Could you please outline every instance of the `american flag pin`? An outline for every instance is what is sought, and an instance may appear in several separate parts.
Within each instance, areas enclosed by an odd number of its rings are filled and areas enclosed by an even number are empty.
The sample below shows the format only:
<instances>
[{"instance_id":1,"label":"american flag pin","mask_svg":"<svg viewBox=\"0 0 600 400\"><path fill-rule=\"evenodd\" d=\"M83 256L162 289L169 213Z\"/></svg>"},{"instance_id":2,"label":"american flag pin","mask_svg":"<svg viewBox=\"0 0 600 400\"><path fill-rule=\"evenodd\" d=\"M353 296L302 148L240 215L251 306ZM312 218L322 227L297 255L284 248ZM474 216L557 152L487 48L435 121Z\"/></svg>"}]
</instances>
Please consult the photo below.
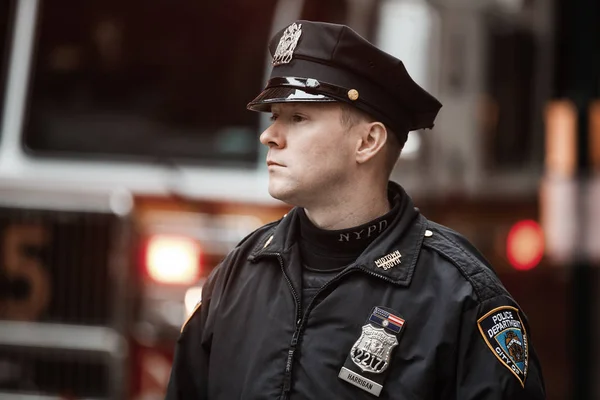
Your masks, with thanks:
<instances>
[{"instance_id":1,"label":"american flag pin","mask_svg":"<svg viewBox=\"0 0 600 400\"><path fill-rule=\"evenodd\" d=\"M404 319L385 310L379 307L375 307L372 312L369 318L369 321L377 325L385 328L395 333L399 333L402 329L405 323Z\"/></svg>"}]
</instances>

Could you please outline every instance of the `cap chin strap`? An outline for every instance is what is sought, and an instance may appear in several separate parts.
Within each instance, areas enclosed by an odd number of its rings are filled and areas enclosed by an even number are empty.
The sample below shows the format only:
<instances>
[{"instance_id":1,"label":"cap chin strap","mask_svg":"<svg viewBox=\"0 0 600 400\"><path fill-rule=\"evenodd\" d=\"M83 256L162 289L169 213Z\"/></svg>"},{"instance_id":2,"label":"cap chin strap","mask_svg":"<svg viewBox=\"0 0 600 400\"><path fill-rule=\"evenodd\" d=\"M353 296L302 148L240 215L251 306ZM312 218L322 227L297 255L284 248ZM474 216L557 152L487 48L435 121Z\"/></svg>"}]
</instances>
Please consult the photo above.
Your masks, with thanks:
<instances>
[{"instance_id":1,"label":"cap chin strap","mask_svg":"<svg viewBox=\"0 0 600 400\"><path fill-rule=\"evenodd\" d=\"M340 101L348 101L348 92L355 89L350 89L311 78L291 77L274 77L269 80L265 88L282 87L287 87L301 89L309 93L322 94ZM359 98L354 101L360 101L360 96Z\"/></svg>"}]
</instances>

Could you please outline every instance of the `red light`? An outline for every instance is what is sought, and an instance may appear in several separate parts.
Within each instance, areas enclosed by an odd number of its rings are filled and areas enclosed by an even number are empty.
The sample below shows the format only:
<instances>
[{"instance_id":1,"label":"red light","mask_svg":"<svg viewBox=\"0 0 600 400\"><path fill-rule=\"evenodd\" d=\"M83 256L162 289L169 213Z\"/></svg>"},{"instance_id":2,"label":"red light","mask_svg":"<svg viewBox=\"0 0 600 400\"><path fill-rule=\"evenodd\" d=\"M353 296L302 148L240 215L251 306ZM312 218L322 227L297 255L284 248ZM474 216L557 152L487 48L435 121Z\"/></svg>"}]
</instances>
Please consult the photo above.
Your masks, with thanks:
<instances>
[{"instance_id":1,"label":"red light","mask_svg":"<svg viewBox=\"0 0 600 400\"><path fill-rule=\"evenodd\" d=\"M146 255L146 267L150 278L160 283L171 284L195 284L199 277L200 267L200 248L197 242L192 239L179 236L157 235L150 238L147 248Z\"/></svg>"},{"instance_id":2,"label":"red light","mask_svg":"<svg viewBox=\"0 0 600 400\"><path fill-rule=\"evenodd\" d=\"M537 266L543 257L544 251L544 234L539 224L532 220L526 220L515 223L508 233L506 250L508 259L512 266L518 270L529 270Z\"/></svg>"}]
</instances>

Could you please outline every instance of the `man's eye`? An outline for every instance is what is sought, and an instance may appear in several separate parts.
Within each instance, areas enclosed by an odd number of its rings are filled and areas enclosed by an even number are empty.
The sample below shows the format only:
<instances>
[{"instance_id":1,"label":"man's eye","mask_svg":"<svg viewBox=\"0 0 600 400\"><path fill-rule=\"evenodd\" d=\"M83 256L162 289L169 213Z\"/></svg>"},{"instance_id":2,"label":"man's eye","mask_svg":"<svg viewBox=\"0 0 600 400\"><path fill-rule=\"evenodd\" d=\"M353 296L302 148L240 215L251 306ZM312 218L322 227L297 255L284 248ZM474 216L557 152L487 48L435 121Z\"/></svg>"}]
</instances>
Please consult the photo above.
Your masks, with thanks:
<instances>
[{"instance_id":1,"label":"man's eye","mask_svg":"<svg viewBox=\"0 0 600 400\"><path fill-rule=\"evenodd\" d=\"M300 115L295 115L292 117L292 121L295 122L301 122L305 120L306 118Z\"/></svg>"},{"instance_id":2,"label":"man's eye","mask_svg":"<svg viewBox=\"0 0 600 400\"><path fill-rule=\"evenodd\" d=\"M272 115L271 115L269 119L273 122L276 121L278 116L274 114Z\"/></svg>"}]
</instances>

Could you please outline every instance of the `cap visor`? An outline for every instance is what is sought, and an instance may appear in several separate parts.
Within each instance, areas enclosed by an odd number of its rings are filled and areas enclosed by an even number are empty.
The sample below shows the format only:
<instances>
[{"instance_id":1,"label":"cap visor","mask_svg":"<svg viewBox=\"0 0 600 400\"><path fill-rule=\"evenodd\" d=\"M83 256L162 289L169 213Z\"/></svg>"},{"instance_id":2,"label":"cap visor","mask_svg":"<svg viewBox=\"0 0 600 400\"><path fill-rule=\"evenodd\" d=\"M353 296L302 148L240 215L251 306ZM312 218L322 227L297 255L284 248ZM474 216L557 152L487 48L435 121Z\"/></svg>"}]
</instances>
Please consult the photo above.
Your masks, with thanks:
<instances>
[{"instance_id":1,"label":"cap visor","mask_svg":"<svg viewBox=\"0 0 600 400\"><path fill-rule=\"evenodd\" d=\"M289 87L272 87L264 90L251 102L247 106L248 109L254 111L269 112L272 104L285 103L293 103L300 102L304 103L319 102L333 102L337 100L322 94L309 93L297 88Z\"/></svg>"}]
</instances>

